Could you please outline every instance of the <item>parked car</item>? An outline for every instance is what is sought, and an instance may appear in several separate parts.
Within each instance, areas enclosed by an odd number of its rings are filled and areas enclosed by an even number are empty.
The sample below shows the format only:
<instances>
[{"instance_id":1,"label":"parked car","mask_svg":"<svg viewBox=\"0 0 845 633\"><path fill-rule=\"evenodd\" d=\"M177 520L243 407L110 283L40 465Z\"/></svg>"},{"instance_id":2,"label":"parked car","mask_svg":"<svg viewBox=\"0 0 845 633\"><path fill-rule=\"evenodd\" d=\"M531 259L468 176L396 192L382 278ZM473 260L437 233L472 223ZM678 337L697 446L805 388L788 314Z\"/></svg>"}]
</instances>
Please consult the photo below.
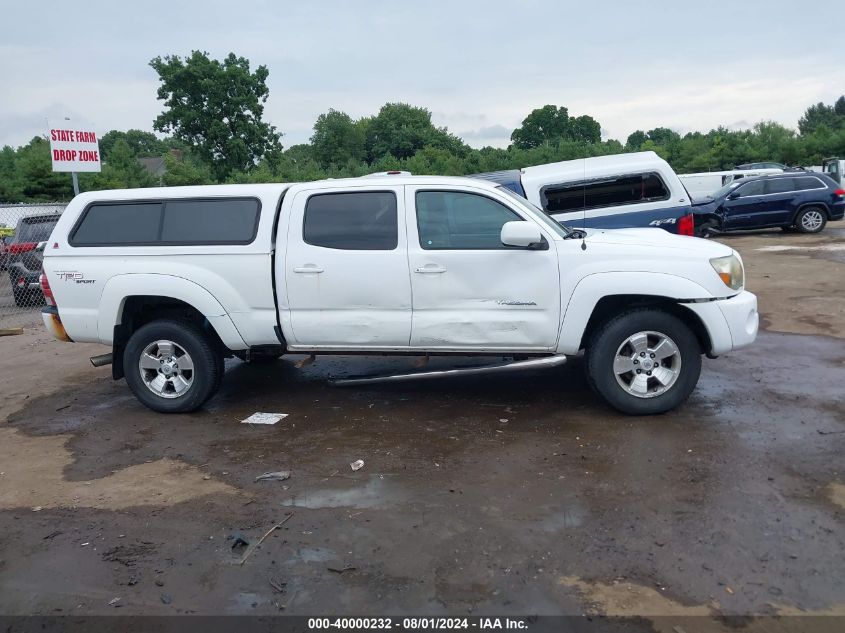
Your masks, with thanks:
<instances>
[{"instance_id":1,"label":"parked car","mask_svg":"<svg viewBox=\"0 0 845 633\"><path fill-rule=\"evenodd\" d=\"M39 282L39 277L42 265L42 252L37 249L38 244L48 239L60 216L56 214L27 216L20 219L8 248L8 272L16 305L21 306L34 305L42 301L41 288Z\"/></svg>"},{"instance_id":2,"label":"parked car","mask_svg":"<svg viewBox=\"0 0 845 633\"><path fill-rule=\"evenodd\" d=\"M4 271L8 269L9 258L8 247L6 242L7 238L4 236L0 236L0 271Z\"/></svg>"},{"instance_id":3,"label":"parked car","mask_svg":"<svg viewBox=\"0 0 845 633\"><path fill-rule=\"evenodd\" d=\"M701 235L740 230L780 227L784 229L794 229L806 233L816 233L822 230L829 220L841 220L845 214L845 191L835 182L825 175L811 172L762 176L731 183L718 191L710 198L694 206L697 233Z\"/></svg>"},{"instance_id":4,"label":"parked car","mask_svg":"<svg viewBox=\"0 0 845 633\"><path fill-rule=\"evenodd\" d=\"M653 229L579 231L562 225L512 191L478 179L400 175L291 184L228 185L88 192L75 197L59 220L44 256L44 325L59 339L108 344L112 352L92 359L96 365L111 363L114 378L124 378L140 402L159 412L184 412L198 408L221 386L225 356L277 356L283 353L445 355L516 357L515 362L451 372L496 372L558 365L583 349L590 385L614 407L629 414L659 414L682 403L698 382L702 354L714 356L748 345L757 337L757 297L744 289L744 269L739 255L725 245ZM367 381L408 379L404 376L367 377Z\"/></svg>"},{"instance_id":5,"label":"parked car","mask_svg":"<svg viewBox=\"0 0 845 633\"><path fill-rule=\"evenodd\" d=\"M557 220L575 228L628 228L656 226L673 233L693 236L693 220L689 195L672 168L654 152L648 151L564 161L519 169L478 174L471 176L500 184L524 197Z\"/></svg>"},{"instance_id":6,"label":"parked car","mask_svg":"<svg viewBox=\"0 0 845 633\"><path fill-rule=\"evenodd\" d=\"M782 169L767 169L745 170L738 169L721 171L684 174L679 174L678 176L693 202L700 200L712 195L721 188L735 181L746 179L762 175L782 173Z\"/></svg>"},{"instance_id":7,"label":"parked car","mask_svg":"<svg viewBox=\"0 0 845 633\"><path fill-rule=\"evenodd\" d=\"M747 163L734 166L734 170L749 170L772 169L783 171L787 171L791 168L784 164L776 162L756 162L752 163Z\"/></svg>"}]
</instances>

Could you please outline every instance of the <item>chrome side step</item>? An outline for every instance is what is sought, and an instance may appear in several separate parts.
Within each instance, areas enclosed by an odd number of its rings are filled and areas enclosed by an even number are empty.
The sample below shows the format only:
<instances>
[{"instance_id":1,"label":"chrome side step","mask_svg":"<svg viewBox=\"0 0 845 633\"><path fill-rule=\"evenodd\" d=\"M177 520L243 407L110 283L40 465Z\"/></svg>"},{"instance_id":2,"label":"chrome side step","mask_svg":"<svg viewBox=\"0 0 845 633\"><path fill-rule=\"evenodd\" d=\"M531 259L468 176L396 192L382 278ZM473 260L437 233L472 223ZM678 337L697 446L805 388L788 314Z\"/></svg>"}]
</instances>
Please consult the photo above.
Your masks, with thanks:
<instances>
[{"instance_id":1,"label":"chrome side step","mask_svg":"<svg viewBox=\"0 0 845 633\"><path fill-rule=\"evenodd\" d=\"M556 367L564 364L568 358L564 355L549 356L493 365L411 373L391 375L342 378L330 380L330 384L337 386L350 386L435 378L455 376L464 376L488 374Z\"/></svg>"}]
</instances>

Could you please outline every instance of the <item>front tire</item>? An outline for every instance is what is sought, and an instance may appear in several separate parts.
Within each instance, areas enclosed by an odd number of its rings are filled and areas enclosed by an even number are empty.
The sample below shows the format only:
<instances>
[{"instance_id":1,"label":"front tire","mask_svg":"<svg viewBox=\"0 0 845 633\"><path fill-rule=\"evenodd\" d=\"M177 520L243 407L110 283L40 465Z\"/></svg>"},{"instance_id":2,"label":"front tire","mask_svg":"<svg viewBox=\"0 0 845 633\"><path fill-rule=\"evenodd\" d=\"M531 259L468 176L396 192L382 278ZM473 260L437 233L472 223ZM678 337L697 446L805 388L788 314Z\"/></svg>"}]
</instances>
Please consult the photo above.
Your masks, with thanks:
<instances>
[{"instance_id":1,"label":"front tire","mask_svg":"<svg viewBox=\"0 0 845 633\"><path fill-rule=\"evenodd\" d=\"M133 333L127 342L123 356L124 374L131 390L141 403L155 411L165 413L182 413L196 410L216 392L222 379L223 367L213 341L197 326L187 321L157 320L143 326Z\"/></svg>"},{"instance_id":2,"label":"front tire","mask_svg":"<svg viewBox=\"0 0 845 633\"><path fill-rule=\"evenodd\" d=\"M701 369L701 348L695 334L678 318L668 313L652 309L639 309L624 313L612 319L597 329L588 343L585 354L587 376L592 388L613 407L623 413L634 415L660 414L675 408L685 401L697 384Z\"/></svg>"},{"instance_id":3,"label":"front tire","mask_svg":"<svg viewBox=\"0 0 845 633\"><path fill-rule=\"evenodd\" d=\"M799 212L796 218L795 226L800 232L810 234L817 233L823 230L827 221L825 209L815 206L810 207L806 207Z\"/></svg>"}]
</instances>

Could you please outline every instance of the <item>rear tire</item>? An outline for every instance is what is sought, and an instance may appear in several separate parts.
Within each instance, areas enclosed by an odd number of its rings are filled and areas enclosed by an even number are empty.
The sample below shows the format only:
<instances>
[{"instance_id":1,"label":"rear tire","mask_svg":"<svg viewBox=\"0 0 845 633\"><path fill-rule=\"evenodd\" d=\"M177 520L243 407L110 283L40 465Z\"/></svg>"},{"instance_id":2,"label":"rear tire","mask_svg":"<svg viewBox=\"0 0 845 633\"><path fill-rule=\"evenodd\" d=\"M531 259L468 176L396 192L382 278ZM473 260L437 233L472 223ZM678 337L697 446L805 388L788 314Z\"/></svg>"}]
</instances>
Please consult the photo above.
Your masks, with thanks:
<instances>
[{"instance_id":1,"label":"rear tire","mask_svg":"<svg viewBox=\"0 0 845 633\"><path fill-rule=\"evenodd\" d=\"M827 222L826 212L823 208L816 206L810 206L802 209L798 214L795 221L795 226L800 232L810 234L817 233L823 230Z\"/></svg>"},{"instance_id":2,"label":"rear tire","mask_svg":"<svg viewBox=\"0 0 845 633\"><path fill-rule=\"evenodd\" d=\"M198 327L191 322L170 320L157 320L143 326L133 333L127 342L123 357L124 374L131 390L141 403L155 411L165 413L181 413L193 411L202 406L219 388L224 370L222 359L213 341Z\"/></svg>"},{"instance_id":3,"label":"rear tire","mask_svg":"<svg viewBox=\"0 0 845 633\"><path fill-rule=\"evenodd\" d=\"M638 309L621 314L598 328L591 337L585 352L587 378L592 388L617 410L630 415L645 415L660 414L675 408L685 401L697 384L701 369L701 349L697 337L680 319L663 311L652 309Z\"/></svg>"}]
</instances>

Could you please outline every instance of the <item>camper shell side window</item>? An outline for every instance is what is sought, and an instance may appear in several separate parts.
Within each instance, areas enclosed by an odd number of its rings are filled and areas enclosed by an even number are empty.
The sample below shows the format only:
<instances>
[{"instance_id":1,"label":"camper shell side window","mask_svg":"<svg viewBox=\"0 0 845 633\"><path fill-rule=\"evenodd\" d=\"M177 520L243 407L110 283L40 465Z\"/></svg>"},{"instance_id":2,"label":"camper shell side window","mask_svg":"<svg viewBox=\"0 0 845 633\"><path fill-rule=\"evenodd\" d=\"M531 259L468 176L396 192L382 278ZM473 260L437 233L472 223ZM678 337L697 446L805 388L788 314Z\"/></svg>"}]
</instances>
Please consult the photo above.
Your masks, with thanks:
<instances>
[{"instance_id":1,"label":"camper shell side window","mask_svg":"<svg viewBox=\"0 0 845 633\"><path fill-rule=\"evenodd\" d=\"M670 190L658 172L645 172L592 179L544 186L539 193L544 210L550 213L556 213L621 205L660 201L670 199Z\"/></svg>"}]
</instances>

